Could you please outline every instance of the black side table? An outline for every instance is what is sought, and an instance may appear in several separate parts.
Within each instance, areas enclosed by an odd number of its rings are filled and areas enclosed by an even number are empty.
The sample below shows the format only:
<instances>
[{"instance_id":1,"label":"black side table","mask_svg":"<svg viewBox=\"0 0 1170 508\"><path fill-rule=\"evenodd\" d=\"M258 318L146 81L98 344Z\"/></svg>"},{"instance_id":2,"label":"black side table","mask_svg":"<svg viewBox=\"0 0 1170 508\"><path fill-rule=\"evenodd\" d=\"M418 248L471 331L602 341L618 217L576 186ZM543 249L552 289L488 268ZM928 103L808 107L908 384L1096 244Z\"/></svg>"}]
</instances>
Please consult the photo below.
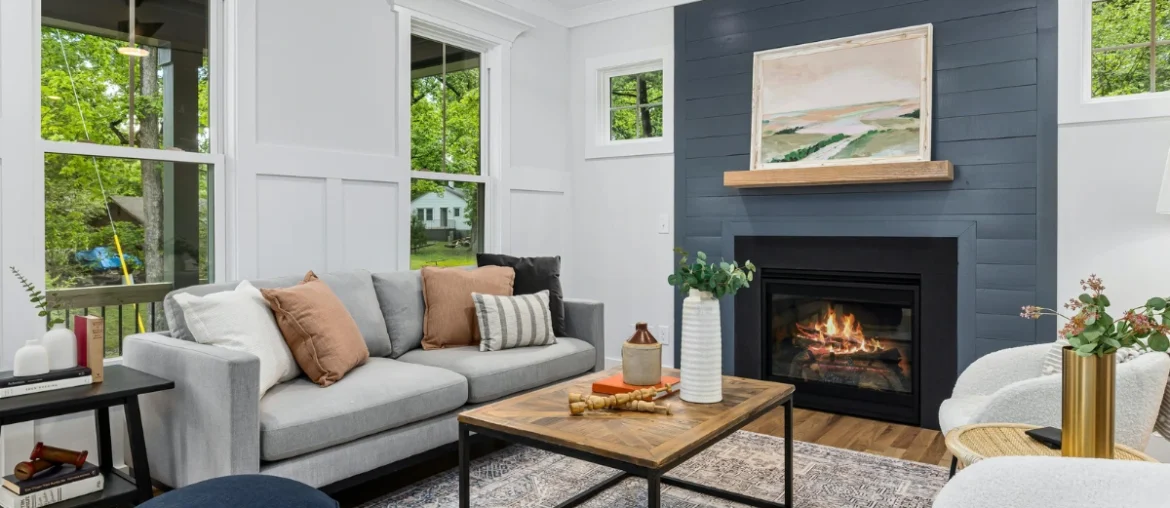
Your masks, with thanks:
<instances>
[{"instance_id":1,"label":"black side table","mask_svg":"<svg viewBox=\"0 0 1170 508\"><path fill-rule=\"evenodd\" d=\"M138 400L138 395L175 388L173 382L122 366L105 367L103 383L8 398L0 399L0 425L4 425L92 410L95 415L98 441L99 469L105 478L103 491L53 504L53 508L102 507L142 503L152 498L152 487ZM109 408L118 405L124 406L133 463L133 478L113 468Z\"/></svg>"}]
</instances>

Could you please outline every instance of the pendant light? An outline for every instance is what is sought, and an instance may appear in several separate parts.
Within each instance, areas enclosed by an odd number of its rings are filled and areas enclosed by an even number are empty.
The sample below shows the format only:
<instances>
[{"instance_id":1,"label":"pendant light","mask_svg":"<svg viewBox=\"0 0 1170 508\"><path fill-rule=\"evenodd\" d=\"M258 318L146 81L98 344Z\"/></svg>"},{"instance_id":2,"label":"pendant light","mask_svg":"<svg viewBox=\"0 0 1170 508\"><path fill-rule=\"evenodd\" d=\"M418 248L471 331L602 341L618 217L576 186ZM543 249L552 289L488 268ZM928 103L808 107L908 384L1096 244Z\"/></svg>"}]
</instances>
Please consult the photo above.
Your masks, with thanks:
<instances>
[{"instance_id":1,"label":"pendant light","mask_svg":"<svg viewBox=\"0 0 1170 508\"><path fill-rule=\"evenodd\" d=\"M135 38L137 26L136 22L135 12L137 0L129 0L128 45L117 48L118 53L131 57L145 57L149 55L149 50L135 46Z\"/></svg>"}]
</instances>

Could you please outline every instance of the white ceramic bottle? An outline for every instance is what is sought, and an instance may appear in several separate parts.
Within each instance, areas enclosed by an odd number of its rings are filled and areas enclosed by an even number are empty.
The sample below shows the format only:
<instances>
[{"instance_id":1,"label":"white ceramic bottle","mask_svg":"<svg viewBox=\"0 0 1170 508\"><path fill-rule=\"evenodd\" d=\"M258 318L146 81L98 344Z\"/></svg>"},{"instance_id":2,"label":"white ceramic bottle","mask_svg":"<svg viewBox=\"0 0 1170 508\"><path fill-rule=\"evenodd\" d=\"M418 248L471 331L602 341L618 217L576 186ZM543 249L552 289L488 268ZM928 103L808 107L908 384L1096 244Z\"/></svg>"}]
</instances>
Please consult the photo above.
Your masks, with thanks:
<instances>
[{"instance_id":1,"label":"white ceramic bottle","mask_svg":"<svg viewBox=\"0 0 1170 508\"><path fill-rule=\"evenodd\" d=\"M77 367L77 360L76 337L65 325L58 323L45 334L42 343L48 354L50 370L59 370Z\"/></svg>"},{"instance_id":2,"label":"white ceramic bottle","mask_svg":"<svg viewBox=\"0 0 1170 508\"><path fill-rule=\"evenodd\" d=\"M14 376L27 376L40 375L49 372L49 363L48 354L46 348L42 345L40 340L28 340L25 345L18 349L15 354L14 361Z\"/></svg>"}]
</instances>

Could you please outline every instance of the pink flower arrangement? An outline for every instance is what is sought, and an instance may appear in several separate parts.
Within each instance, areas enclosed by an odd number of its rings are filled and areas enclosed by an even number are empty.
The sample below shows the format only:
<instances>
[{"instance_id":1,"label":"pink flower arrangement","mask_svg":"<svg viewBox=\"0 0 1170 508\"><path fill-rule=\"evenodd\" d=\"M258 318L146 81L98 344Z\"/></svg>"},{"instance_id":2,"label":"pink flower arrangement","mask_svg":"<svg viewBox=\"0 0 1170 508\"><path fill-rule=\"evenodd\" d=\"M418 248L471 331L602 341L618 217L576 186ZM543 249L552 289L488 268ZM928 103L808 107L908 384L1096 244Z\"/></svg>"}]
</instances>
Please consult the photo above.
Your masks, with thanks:
<instances>
[{"instance_id":1,"label":"pink flower arrangement","mask_svg":"<svg viewBox=\"0 0 1170 508\"><path fill-rule=\"evenodd\" d=\"M1122 348L1136 347L1161 351L1170 350L1170 315L1166 315L1168 299L1161 297L1150 298L1145 305L1126 310L1119 319L1113 319L1106 311L1111 301L1104 295L1105 285L1095 274L1079 282L1085 292L1065 303L1063 309L1076 312L1070 317L1052 309L1036 306L1023 306L1020 316L1029 319L1038 319L1044 316L1057 316L1067 321L1059 332L1081 356L1105 355Z\"/></svg>"}]
</instances>

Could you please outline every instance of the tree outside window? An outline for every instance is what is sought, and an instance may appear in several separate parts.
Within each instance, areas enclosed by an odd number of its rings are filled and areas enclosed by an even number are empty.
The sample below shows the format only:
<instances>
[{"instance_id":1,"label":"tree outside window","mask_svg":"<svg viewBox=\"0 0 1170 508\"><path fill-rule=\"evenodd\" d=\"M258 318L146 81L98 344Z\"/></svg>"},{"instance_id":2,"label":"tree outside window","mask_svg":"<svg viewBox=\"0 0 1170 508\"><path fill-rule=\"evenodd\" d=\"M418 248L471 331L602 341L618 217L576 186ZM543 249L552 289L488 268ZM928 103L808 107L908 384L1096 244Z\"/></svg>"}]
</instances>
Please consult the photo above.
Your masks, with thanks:
<instances>
[{"instance_id":1,"label":"tree outside window","mask_svg":"<svg viewBox=\"0 0 1170 508\"><path fill-rule=\"evenodd\" d=\"M615 141L663 137L663 70L609 77L610 99L609 113L610 117L610 139Z\"/></svg>"},{"instance_id":2,"label":"tree outside window","mask_svg":"<svg viewBox=\"0 0 1170 508\"><path fill-rule=\"evenodd\" d=\"M423 221L412 222L411 268L415 269L424 266L463 266L476 264L475 254L481 250L482 238L484 182L446 179L443 174L470 176L476 181L481 174L481 55L477 52L418 36L411 36L411 162L413 171L434 174L411 179L411 206ZM434 221L434 208L456 208L462 208L464 212L454 220Z\"/></svg>"},{"instance_id":3,"label":"tree outside window","mask_svg":"<svg viewBox=\"0 0 1170 508\"><path fill-rule=\"evenodd\" d=\"M1170 90L1170 0L1094 0L1091 6L1091 39L1092 43L1091 64L1091 89L1092 97L1122 96Z\"/></svg>"}]
</instances>

